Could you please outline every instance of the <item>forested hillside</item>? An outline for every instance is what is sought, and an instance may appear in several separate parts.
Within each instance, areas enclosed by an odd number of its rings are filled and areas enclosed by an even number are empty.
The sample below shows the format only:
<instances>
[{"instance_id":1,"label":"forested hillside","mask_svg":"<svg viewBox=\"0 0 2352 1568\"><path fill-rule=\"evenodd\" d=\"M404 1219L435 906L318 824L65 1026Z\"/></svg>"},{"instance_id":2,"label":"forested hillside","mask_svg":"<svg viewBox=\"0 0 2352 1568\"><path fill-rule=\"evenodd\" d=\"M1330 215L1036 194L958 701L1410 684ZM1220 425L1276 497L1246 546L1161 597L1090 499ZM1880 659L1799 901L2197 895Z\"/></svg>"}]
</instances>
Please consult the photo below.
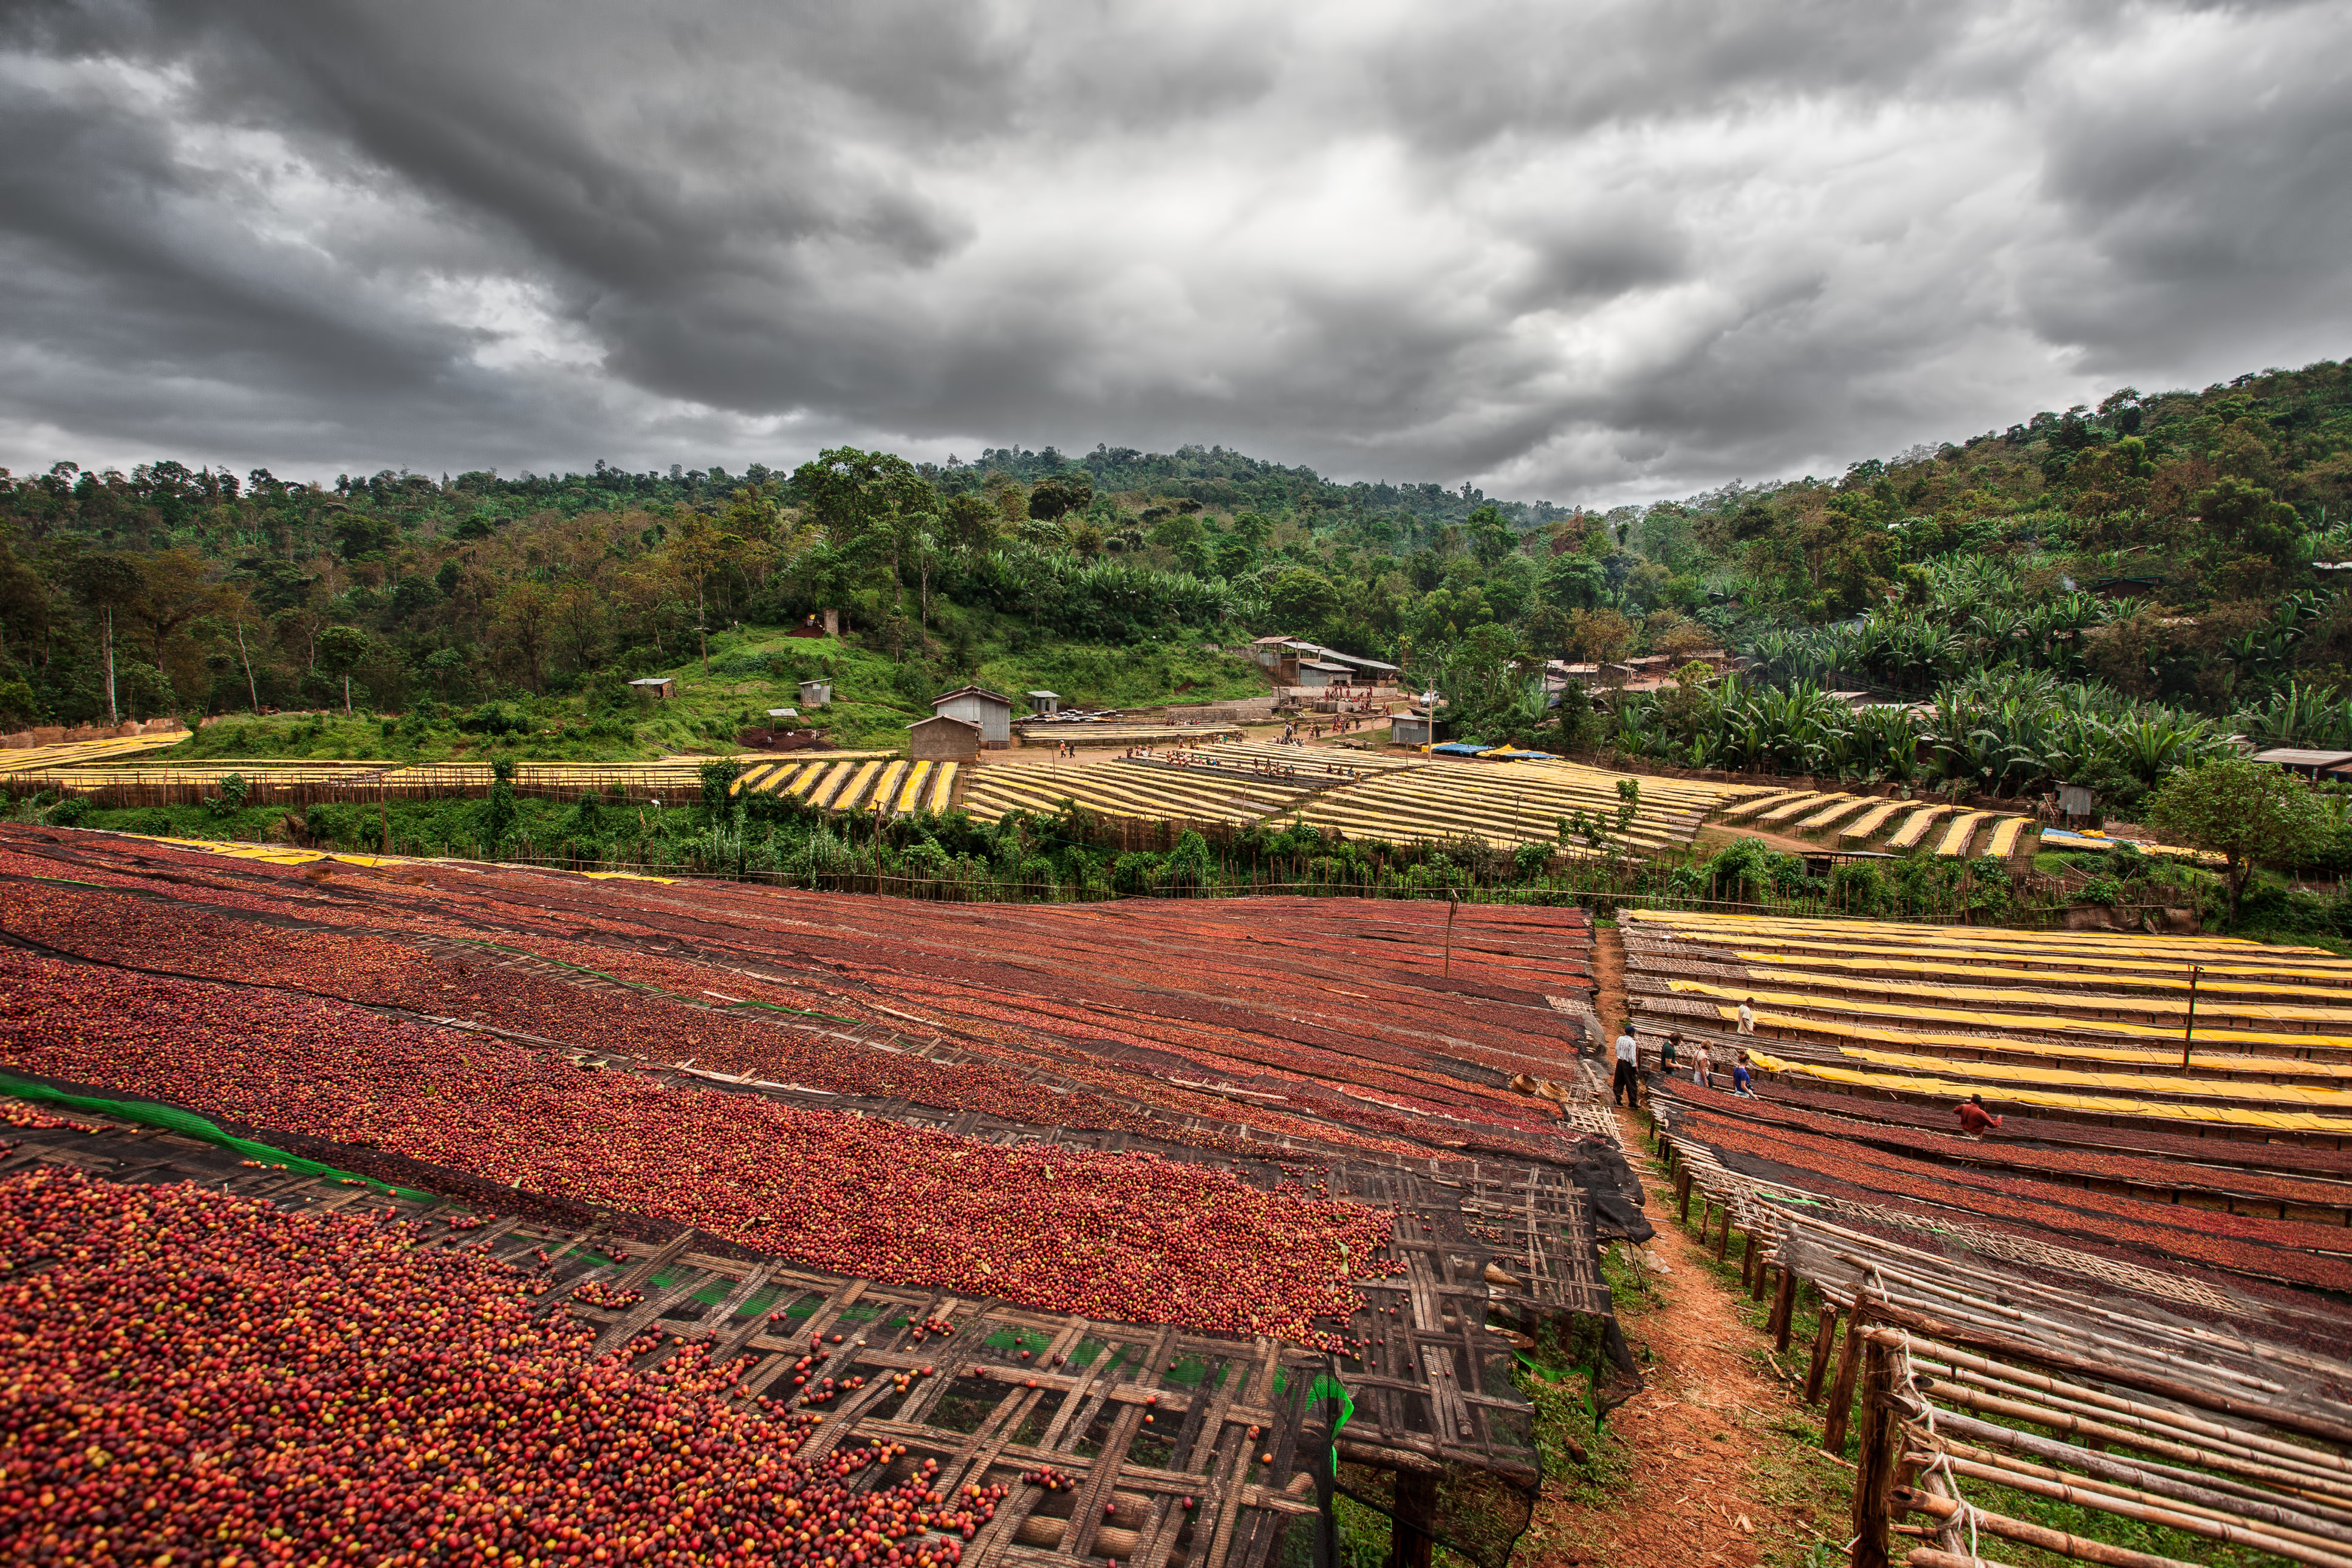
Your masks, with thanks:
<instances>
[{"instance_id":1,"label":"forested hillside","mask_svg":"<svg viewBox=\"0 0 2352 1568\"><path fill-rule=\"evenodd\" d=\"M938 466L843 448L797 468L534 476L383 474L309 485L160 460L126 475L59 465L0 487L0 725L354 705L518 729L560 712L633 736L620 677L733 657L740 673L801 669L759 632L839 609L872 701L896 713L980 672L1122 667L1115 651L1152 647L1174 690L1221 691L1235 678L1200 647L1279 630L1400 662L1446 692L1464 728L1607 745L1694 764L1936 777L2010 790L2060 776L2143 781L2243 727L2270 738L2352 739L2352 619L2320 564L2352 555L2352 369L2330 361L2188 392L2136 392L1820 477L1607 512L1491 500L1468 486L1347 485L1223 450L994 450ZM1535 660L1683 653L1727 642L1758 660L1757 675L1549 713ZM1838 685L1936 704L1936 714L1853 713L1821 694ZM1144 701L1138 680L1104 676L1102 700Z\"/></svg>"}]
</instances>

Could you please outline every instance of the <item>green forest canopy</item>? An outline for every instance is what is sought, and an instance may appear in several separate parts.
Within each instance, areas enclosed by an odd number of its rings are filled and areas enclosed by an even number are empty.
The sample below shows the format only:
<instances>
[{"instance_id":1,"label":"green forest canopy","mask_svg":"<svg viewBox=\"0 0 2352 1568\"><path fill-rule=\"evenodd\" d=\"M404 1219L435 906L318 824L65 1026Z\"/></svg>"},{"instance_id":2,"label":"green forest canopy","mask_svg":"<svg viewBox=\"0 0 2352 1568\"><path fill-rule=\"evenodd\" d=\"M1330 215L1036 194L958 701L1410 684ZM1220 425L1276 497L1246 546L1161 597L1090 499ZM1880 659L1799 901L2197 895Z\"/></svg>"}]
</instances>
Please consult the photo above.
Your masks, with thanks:
<instances>
[{"instance_id":1,"label":"green forest canopy","mask_svg":"<svg viewBox=\"0 0 2352 1568\"><path fill-rule=\"evenodd\" d=\"M906 704L1012 653L1224 642L1280 631L1401 663L1453 693L1467 727L1533 733L1549 721L1537 662L1731 645L1758 662L1749 679L1603 706L1585 738L1685 761L1885 774L1909 767L2010 788L2074 774L2156 776L2236 727L2283 738L2352 741L2352 616L2320 564L2352 556L2352 366L2329 361L2189 392L2114 396L1967 440L1855 465L1845 473L1605 512L1492 500L1472 487L1344 484L1220 449L992 450L940 466L842 448L798 468L522 476L383 474L311 486L160 461L121 472L0 476L0 726L342 705L346 675L357 703L383 712L554 701L611 706L624 675L695 666L728 628L787 626L824 607L843 611L863 651L904 669ZM1857 737L1858 718L1817 698L1835 684L1948 708ZM2018 721L1964 758L1918 760L1921 725L1947 747L2006 703Z\"/></svg>"}]
</instances>

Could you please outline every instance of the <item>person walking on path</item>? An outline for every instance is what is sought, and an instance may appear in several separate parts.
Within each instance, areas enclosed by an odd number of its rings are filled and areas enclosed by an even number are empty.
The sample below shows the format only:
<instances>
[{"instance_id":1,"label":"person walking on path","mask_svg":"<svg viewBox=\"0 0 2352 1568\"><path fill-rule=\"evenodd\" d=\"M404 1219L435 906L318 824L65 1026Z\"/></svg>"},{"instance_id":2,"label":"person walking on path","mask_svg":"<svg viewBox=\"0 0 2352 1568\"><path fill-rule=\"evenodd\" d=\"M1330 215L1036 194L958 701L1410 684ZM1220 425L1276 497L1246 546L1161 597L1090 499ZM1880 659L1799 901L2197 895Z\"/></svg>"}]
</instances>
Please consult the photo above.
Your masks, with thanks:
<instances>
[{"instance_id":1,"label":"person walking on path","mask_svg":"<svg viewBox=\"0 0 2352 1568\"><path fill-rule=\"evenodd\" d=\"M1637 1045L1629 1019L1622 1027L1614 1046L1615 1066L1612 1080L1612 1103L1638 1109Z\"/></svg>"},{"instance_id":2,"label":"person walking on path","mask_svg":"<svg viewBox=\"0 0 2352 1568\"><path fill-rule=\"evenodd\" d=\"M1755 1018L1752 997L1744 998L1738 1010L1737 1017L1738 1032L1742 1035L1753 1035L1755 1031Z\"/></svg>"},{"instance_id":3,"label":"person walking on path","mask_svg":"<svg viewBox=\"0 0 2352 1568\"><path fill-rule=\"evenodd\" d=\"M1693 1085L1704 1088L1711 1088L1711 1061L1710 1049L1704 1041L1696 1047L1693 1057L1691 1073Z\"/></svg>"},{"instance_id":4,"label":"person walking on path","mask_svg":"<svg viewBox=\"0 0 2352 1568\"><path fill-rule=\"evenodd\" d=\"M1739 1097L1754 1098L1748 1053L1741 1050L1737 1054L1732 1074L1733 1092Z\"/></svg>"},{"instance_id":5,"label":"person walking on path","mask_svg":"<svg viewBox=\"0 0 2352 1568\"><path fill-rule=\"evenodd\" d=\"M1661 1049L1660 1070L1666 1078L1671 1079L1678 1070L1680 1038L1679 1033L1670 1033Z\"/></svg>"},{"instance_id":6,"label":"person walking on path","mask_svg":"<svg viewBox=\"0 0 2352 1568\"><path fill-rule=\"evenodd\" d=\"M2002 1118L1989 1113L1983 1108L1980 1093L1972 1093L1969 1099L1955 1109L1962 1125L1965 1135L1980 1138L1987 1131L2000 1128Z\"/></svg>"}]
</instances>

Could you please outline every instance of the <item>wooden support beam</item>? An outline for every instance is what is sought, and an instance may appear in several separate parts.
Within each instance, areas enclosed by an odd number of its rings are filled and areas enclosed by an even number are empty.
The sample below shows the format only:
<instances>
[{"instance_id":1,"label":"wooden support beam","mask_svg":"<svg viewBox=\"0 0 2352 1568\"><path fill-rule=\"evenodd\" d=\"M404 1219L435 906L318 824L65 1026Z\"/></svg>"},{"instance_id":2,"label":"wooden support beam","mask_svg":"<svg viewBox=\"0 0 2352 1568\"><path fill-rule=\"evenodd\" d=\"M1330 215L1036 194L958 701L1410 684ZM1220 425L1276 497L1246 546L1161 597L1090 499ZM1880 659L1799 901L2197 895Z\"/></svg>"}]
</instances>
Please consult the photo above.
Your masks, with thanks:
<instances>
[{"instance_id":1,"label":"wooden support beam","mask_svg":"<svg viewBox=\"0 0 2352 1568\"><path fill-rule=\"evenodd\" d=\"M1836 1306L1825 1299L1822 1301L1817 1322L1816 1336L1804 1391L1804 1399L1810 1405L1820 1400L1829 1364L1840 1313Z\"/></svg>"},{"instance_id":2,"label":"wooden support beam","mask_svg":"<svg viewBox=\"0 0 2352 1568\"><path fill-rule=\"evenodd\" d=\"M2198 1568L2181 1560L2144 1552L2080 1537L1974 1508L1971 1512L1978 1531L2039 1548L2074 1560L2101 1564L2105 1568ZM1927 1512L1939 1520L1958 1514L1960 1504L1906 1489L1895 1495L1895 1503L1904 1509ZM1854 1560L1859 1565L1863 1559L1857 1554Z\"/></svg>"},{"instance_id":3,"label":"wooden support beam","mask_svg":"<svg viewBox=\"0 0 2352 1568\"><path fill-rule=\"evenodd\" d=\"M1776 1352L1785 1354L1790 1348L1799 1276L1784 1262L1779 1270L1779 1282L1771 1321L1768 1326L1774 1336Z\"/></svg>"},{"instance_id":4,"label":"wooden support beam","mask_svg":"<svg viewBox=\"0 0 2352 1568\"><path fill-rule=\"evenodd\" d=\"M1836 1377L1831 1391L1822 1446L1825 1452L1843 1458L1843 1443L1847 1431L1863 1350L1869 1338L1864 1331L1873 1313L1860 1299L1849 1312L1847 1332Z\"/></svg>"},{"instance_id":5,"label":"wooden support beam","mask_svg":"<svg viewBox=\"0 0 2352 1568\"><path fill-rule=\"evenodd\" d=\"M1395 1514L1389 1568L1432 1568L1434 1543L1433 1528L1436 1502L1436 1477L1415 1472L1399 1472L1395 1483Z\"/></svg>"},{"instance_id":6,"label":"wooden support beam","mask_svg":"<svg viewBox=\"0 0 2352 1568\"><path fill-rule=\"evenodd\" d=\"M1852 1499L1851 1520L1853 1541L1849 1552L1853 1568L1892 1568L1890 1534L1895 1490L1895 1468L1901 1453L1900 1425L1893 1406L1896 1373L1894 1352L1879 1344L1866 1343L1861 1390L1857 1469Z\"/></svg>"}]
</instances>

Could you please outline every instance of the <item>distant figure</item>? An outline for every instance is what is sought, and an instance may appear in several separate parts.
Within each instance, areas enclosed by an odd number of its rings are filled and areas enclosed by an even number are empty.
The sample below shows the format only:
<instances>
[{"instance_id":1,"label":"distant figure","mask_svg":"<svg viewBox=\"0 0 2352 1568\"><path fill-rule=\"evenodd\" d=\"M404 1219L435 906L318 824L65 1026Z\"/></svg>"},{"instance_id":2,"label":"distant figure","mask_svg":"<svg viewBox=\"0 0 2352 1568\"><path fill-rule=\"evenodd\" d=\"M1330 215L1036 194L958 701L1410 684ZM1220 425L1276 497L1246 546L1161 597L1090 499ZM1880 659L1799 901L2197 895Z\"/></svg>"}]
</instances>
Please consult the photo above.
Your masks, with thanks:
<instances>
[{"instance_id":1,"label":"distant figure","mask_svg":"<svg viewBox=\"0 0 2352 1568\"><path fill-rule=\"evenodd\" d=\"M1738 1053L1732 1074L1733 1092L1738 1096L1753 1098L1752 1082L1747 1052L1742 1051Z\"/></svg>"},{"instance_id":2,"label":"distant figure","mask_svg":"<svg viewBox=\"0 0 2352 1568\"><path fill-rule=\"evenodd\" d=\"M1637 1045L1629 1019L1622 1026L1614 1045L1615 1064L1612 1081L1612 1103L1619 1104L1630 1104L1638 1109Z\"/></svg>"},{"instance_id":3,"label":"distant figure","mask_svg":"<svg viewBox=\"0 0 2352 1568\"><path fill-rule=\"evenodd\" d=\"M1989 1130L1997 1129L2002 1125L2002 1117L1987 1113L1982 1105L1980 1093L1972 1093L1969 1101L1957 1107L1955 1112L1961 1123L1964 1134L1972 1137L1980 1137Z\"/></svg>"},{"instance_id":4,"label":"distant figure","mask_svg":"<svg viewBox=\"0 0 2352 1568\"><path fill-rule=\"evenodd\" d=\"M1671 1079L1678 1068L1680 1037L1678 1033L1670 1033L1661 1049L1660 1064L1662 1072Z\"/></svg>"},{"instance_id":5,"label":"distant figure","mask_svg":"<svg viewBox=\"0 0 2352 1568\"><path fill-rule=\"evenodd\" d=\"M1755 1016L1752 1006L1753 997L1744 998L1738 1010L1737 1019L1738 1032L1742 1035L1753 1035L1755 1031Z\"/></svg>"},{"instance_id":6,"label":"distant figure","mask_svg":"<svg viewBox=\"0 0 2352 1568\"><path fill-rule=\"evenodd\" d=\"M1711 1078L1712 1061L1709 1048L1702 1042L1695 1051L1692 1064L1692 1080L1695 1085L1703 1088L1712 1088Z\"/></svg>"}]
</instances>

